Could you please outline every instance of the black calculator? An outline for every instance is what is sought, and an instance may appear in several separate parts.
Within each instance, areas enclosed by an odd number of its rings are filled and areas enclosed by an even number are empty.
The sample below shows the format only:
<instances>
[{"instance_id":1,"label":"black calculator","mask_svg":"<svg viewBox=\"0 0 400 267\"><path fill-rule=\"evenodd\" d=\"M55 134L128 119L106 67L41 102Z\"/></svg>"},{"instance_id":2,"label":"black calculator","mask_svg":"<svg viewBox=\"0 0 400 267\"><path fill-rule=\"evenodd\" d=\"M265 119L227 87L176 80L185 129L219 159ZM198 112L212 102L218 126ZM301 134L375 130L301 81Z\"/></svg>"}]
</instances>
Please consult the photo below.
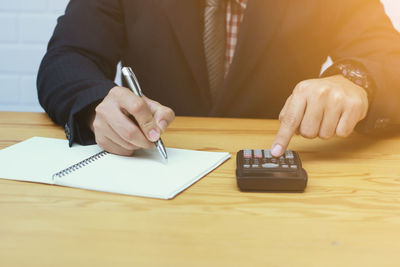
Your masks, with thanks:
<instances>
[{"instance_id":1,"label":"black calculator","mask_svg":"<svg viewBox=\"0 0 400 267\"><path fill-rule=\"evenodd\" d=\"M301 161L298 153L289 149L280 157L273 157L270 150L264 149L246 149L238 152L237 155L237 165L236 174L238 187L242 191L271 191L294 192L303 192L307 184L308 176L306 172L302 167Z\"/></svg>"}]
</instances>

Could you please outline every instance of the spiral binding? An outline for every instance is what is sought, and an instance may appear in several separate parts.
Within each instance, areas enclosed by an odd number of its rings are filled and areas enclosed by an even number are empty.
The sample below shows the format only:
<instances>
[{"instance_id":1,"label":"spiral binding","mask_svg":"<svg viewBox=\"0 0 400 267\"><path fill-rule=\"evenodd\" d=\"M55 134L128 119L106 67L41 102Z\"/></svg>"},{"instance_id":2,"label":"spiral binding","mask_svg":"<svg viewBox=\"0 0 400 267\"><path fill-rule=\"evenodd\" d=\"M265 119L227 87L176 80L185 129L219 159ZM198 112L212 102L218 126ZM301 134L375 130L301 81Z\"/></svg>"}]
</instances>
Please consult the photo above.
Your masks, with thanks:
<instances>
[{"instance_id":1,"label":"spiral binding","mask_svg":"<svg viewBox=\"0 0 400 267\"><path fill-rule=\"evenodd\" d=\"M71 166L53 175L52 177L53 181L55 178L61 178L72 173L73 172L93 162L103 157L107 154L109 154L105 151L102 151L86 159L82 160L82 161Z\"/></svg>"}]
</instances>

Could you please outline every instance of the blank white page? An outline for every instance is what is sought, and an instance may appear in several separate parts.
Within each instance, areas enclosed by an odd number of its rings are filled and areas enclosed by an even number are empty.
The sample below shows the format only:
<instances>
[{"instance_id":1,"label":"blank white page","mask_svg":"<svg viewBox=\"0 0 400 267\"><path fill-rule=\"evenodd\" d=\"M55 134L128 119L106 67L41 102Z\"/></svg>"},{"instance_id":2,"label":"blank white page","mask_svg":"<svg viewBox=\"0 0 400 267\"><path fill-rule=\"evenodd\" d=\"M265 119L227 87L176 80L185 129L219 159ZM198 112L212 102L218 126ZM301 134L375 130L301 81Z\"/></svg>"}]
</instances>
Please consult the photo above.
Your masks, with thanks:
<instances>
[{"instance_id":1,"label":"blank white page","mask_svg":"<svg viewBox=\"0 0 400 267\"><path fill-rule=\"evenodd\" d=\"M52 184L52 175L59 171L101 151L97 145L87 146L74 146L69 149L68 141L59 139L38 137L34 137L22 142L4 149L0 151L0 178L7 179Z\"/></svg>"},{"instance_id":2,"label":"blank white page","mask_svg":"<svg viewBox=\"0 0 400 267\"><path fill-rule=\"evenodd\" d=\"M167 148L168 158L168 162L165 163L156 149L144 150L137 151L133 157L126 157L109 154L61 178L56 178L56 183L61 185L86 189L132 195L166 199L170 199L194 183L221 164L230 157L230 153L196 151Z\"/></svg>"}]
</instances>

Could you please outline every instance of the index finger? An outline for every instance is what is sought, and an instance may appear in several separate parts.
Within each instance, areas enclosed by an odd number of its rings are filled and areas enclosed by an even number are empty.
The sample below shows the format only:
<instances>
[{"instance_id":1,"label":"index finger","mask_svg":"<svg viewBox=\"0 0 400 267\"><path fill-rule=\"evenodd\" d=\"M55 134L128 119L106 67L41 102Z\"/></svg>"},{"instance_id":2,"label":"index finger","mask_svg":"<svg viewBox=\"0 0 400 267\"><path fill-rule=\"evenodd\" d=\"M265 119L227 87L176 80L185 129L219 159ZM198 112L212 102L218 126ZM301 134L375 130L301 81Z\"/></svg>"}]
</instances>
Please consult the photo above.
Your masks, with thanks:
<instances>
[{"instance_id":1,"label":"index finger","mask_svg":"<svg viewBox=\"0 0 400 267\"><path fill-rule=\"evenodd\" d=\"M272 145L271 152L274 157L278 157L282 155L286 149L292 137L295 133L301 122L306 108L306 99L299 95L293 95L290 101L285 106L286 110L280 120L281 122L280 127Z\"/></svg>"}]
</instances>

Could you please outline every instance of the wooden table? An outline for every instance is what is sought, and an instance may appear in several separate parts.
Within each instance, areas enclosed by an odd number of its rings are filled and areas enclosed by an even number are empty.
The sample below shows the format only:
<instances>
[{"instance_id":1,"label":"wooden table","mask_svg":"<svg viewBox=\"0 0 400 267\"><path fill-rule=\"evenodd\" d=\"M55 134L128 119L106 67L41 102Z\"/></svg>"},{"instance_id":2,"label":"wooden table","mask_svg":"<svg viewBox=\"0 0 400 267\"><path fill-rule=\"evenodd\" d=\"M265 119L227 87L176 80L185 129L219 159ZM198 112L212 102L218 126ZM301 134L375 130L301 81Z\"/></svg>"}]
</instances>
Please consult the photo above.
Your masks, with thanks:
<instances>
[{"instance_id":1,"label":"wooden table","mask_svg":"<svg viewBox=\"0 0 400 267\"><path fill-rule=\"evenodd\" d=\"M304 166L309 175L309 183L305 193L242 193L238 191L235 179L235 157L172 200L157 200L30 183L0 180L0 266L226 266L400 266L400 137L389 137L380 140L355 134L347 139L334 139L329 141L307 140L300 137L293 137L290 148L300 152ZM258 120L178 117L163 137L164 142L171 147L215 151L228 151L232 153L244 148L269 148L279 124L275 120ZM0 112L0 149L34 136L65 138L62 128L53 124L44 113L12 113Z\"/></svg>"}]
</instances>

